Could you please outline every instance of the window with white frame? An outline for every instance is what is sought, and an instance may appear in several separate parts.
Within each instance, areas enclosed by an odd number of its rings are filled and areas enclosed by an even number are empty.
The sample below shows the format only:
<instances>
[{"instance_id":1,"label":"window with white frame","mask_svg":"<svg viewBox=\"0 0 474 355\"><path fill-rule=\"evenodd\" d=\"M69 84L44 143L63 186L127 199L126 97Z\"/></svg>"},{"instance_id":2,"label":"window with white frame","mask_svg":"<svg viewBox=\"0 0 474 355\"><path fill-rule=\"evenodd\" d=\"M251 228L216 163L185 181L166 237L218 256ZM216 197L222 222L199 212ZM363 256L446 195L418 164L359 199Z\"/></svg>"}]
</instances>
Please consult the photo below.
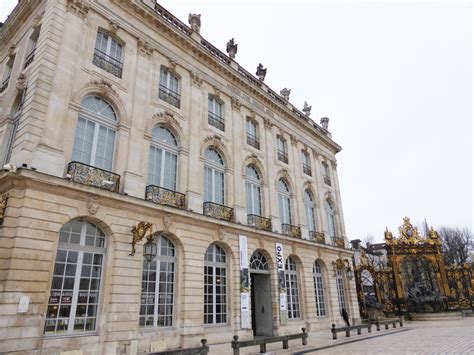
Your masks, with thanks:
<instances>
[{"instance_id":1,"label":"window with white frame","mask_svg":"<svg viewBox=\"0 0 474 355\"><path fill-rule=\"evenodd\" d=\"M249 165L246 169L246 184L247 206L247 215L253 215L262 216L261 190L261 181L260 176L257 170L254 165Z\"/></svg>"},{"instance_id":2,"label":"window with white frame","mask_svg":"<svg viewBox=\"0 0 474 355\"><path fill-rule=\"evenodd\" d=\"M287 296L288 318L291 319L295 319L300 318L299 290L298 283L298 272L296 263L292 257L288 257L285 266L285 272L286 286Z\"/></svg>"},{"instance_id":3,"label":"window with white frame","mask_svg":"<svg viewBox=\"0 0 474 355\"><path fill-rule=\"evenodd\" d=\"M335 217L333 205L329 199L325 201L325 207L327 219L329 236L331 237L334 242L334 238L336 238L336 230Z\"/></svg>"},{"instance_id":4,"label":"window with white frame","mask_svg":"<svg viewBox=\"0 0 474 355\"><path fill-rule=\"evenodd\" d=\"M2 81L0 87L0 93L4 92L8 87L9 82L11 75L12 70L15 59L15 55L13 55L7 60L3 74L2 79Z\"/></svg>"},{"instance_id":5,"label":"window with white frame","mask_svg":"<svg viewBox=\"0 0 474 355\"><path fill-rule=\"evenodd\" d=\"M277 136L277 154L278 160L279 160L287 164L288 164L288 152L287 143L285 139L281 136Z\"/></svg>"},{"instance_id":6,"label":"window with white frame","mask_svg":"<svg viewBox=\"0 0 474 355\"><path fill-rule=\"evenodd\" d=\"M166 68L162 67L160 71L159 98L164 101L180 109L179 79L178 76L170 71Z\"/></svg>"},{"instance_id":7,"label":"window with white frame","mask_svg":"<svg viewBox=\"0 0 474 355\"><path fill-rule=\"evenodd\" d=\"M163 126L155 126L152 131L152 139L149 156L148 175L148 184L161 187L175 191L176 189L177 164L178 144L176 137L171 130Z\"/></svg>"},{"instance_id":8,"label":"window with white frame","mask_svg":"<svg viewBox=\"0 0 474 355\"><path fill-rule=\"evenodd\" d=\"M322 163L322 168L323 180L326 185L331 186L331 181L329 165L325 162Z\"/></svg>"},{"instance_id":9,"label":"window with white frame","mask_svg":"<svg viewBox=\"0 0 474 355\"><path fill-rule=\"evenodd\" d=\"M153 261L149 262L144 258L143 262L142 283L140 310L140 327L171 327L173 323L176 264L176 254L175 247L171 240L162 235L156 236L158 247L158 252L156 257Z\"/></svg>"},{"instance_id":10,"label":"window with white frame","mask_svg":"<svg viewBox=\"0 0 474 355\"><path fill-rule=\"evenodd\" d=\"M121 79L123 66L122 63L122 53L123 49L121 44L115 39L105 32L100 29L97 34L94 55L93 64Z\"/></svg>"},{"instance_id":11,"label":"window with white frame","mask_svg":"<svg viewBox=\"0 0 474 355\"><path fill-rule=\"evenodd\" d=\"M316 313L318 317L326 316L325 292L324 282L323 267L320 261L315 261L313 268L313 278L315 294L316 309Z\"/></svg>"},{"instance_id":12,"label":"window with white frame","mask_svg":"<svg viewBox=\"0 0 474 355\"><path fill-rule=\"evenodd\" d=\"M337 269L336 274L336 280L337 292L338 298L339 310L341 313L344 308L347 312L346 303L345 291L344 282L344 277L343 270L341 269Z\"/></svg>"},{"instance_id":13,"label":"window with white frame","mask_svg":"<svg viewBox=\"0 0 474 355\"><path fill-rule=\"evenodd\" d=\"M226 253L221 247L215 244L211 244L208 248L205 255L204 268L204 324L223 324L227 323L227 272Z\"/></svg>"},{"instance_id":14,"label":"window with white frame","mask_svg":"<svg viewBox=\"0 0 474 355\"><path fill-rule=\"evenodd\" d=\"M8 138L7 145L3 162L2 166L10 162L11 155L19 124L23 107L26 94L26 88L20 93L18 94L12 111L13 115L13 122L10 133Z\"/></svg>"},{"instance_id":15,"label":"window with white frame","mask_svg":"<svg viewBox=\"0 0 474 355\"><path fill-rule=\"evenodd\" d=\"M291 204L290 195L290 190L287 182L281 177L278 184L278 200L280 216L280 220L281 224L292 224Z\"/></svg>"},{"instance_id":16,"label":"window with white frame","mask_svg":"<svg viewBox=\"0 0 474 355\"><path fill-rule=\"evenodd\" d=\"M310 232L310 235L315 233L316 231L315 211L314 204L313 196L309 190L305 190L304 193L304 202L306 214L308 231Z\"/></svg>"},{"instance_id":17,"label":"window with white frame","mask_svg":"<svg viewBox=\"0 0 474 355\"><path fill-rule=\"evenodd\" d=\"M221 102L214 97L213 96L209 96L208 101L208 123L222 131L225 131L225 123L223 113L223 106Z\"/></svg>"},{"instance_id":18,"label":"window with white frame","mask_svg":"<svg viewBox=\"0 0 474 355\"><path fill-rule=\"evenodd\" d=\"M204 191L204 202L211 202L220 204L224 206L224 195L225 197L224 188L224 180L225 168L224 161L222 157L215 149L211 148L207 148L205 152L205 157L204 178L205 182Z\"/></svg>"},{"instance_id":19,"label":"window with white frame","mask_svg":"<svg viewBox=\"0 0 474 355\"><path fill-rule=\"evenodd\" d=\"M247 144L257 149L260 149L260 145L258 133L258 124L253 120L249 118L248 117L246 122L247 140Z\"/></svg>"},{"instance_id":20,"label":"window with white frame","mask_svg":"<svg viewBox=\"0 0 474 355\"><path fill-rule=\"evenodd\" d=\"M101 98L96 96L87 96L82 101L77 124L72 155L72 160L110 171L113 167L117 118L114 110L110 104Z\"/></svg>"},{"instance_id":21,"label":"window with white frame","mask_svg":"<svg viewBox=\"0 0 474 355\"><path fill-rule=\"evenodd\" d=\"M307 176L312 176L311 165L311 163L309 153L305 152L307 151L302 150L302 158L303 170L304 174L309 175Z\"/></svg>"},{"instance_id":22,"label":"window with white frame","mask_svg":"<svg viewBox=\"0 0 474 355\"><path fill-rule=\"evenodd\" d=\"M92 332L96 330L102 276L106 244L105 234L95 225L87 221L73 220L62 227L59 234L59 241L48 304L44 333L48 335L70 334Z\"/></svg>"},{"instance_id":23,"label":"window with white frame","mask_svg":"<svg viewBox=\"0 0 474 355\"><path fill-rule=\"evenodd\" d=\"M25 58L24 68L28 67L33 61L34 59L36 48L41 26L38 26L33 29L33 32L30 37L27 49L27 54Z\"/></svg>"}]
</instances>

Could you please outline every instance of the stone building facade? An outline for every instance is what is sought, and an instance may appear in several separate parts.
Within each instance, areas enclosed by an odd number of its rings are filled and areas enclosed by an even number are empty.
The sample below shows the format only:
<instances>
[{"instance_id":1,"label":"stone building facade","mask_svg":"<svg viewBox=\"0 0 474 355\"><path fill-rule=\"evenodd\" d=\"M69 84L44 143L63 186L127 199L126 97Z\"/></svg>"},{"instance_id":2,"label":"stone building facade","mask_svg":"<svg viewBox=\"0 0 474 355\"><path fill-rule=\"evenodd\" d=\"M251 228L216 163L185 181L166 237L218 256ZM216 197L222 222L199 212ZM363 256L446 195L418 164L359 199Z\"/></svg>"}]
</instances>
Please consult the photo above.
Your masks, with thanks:
<instances>
[{"instance_id":1,"label":"stone building facade","mask_svg":"<svg viewBox=\"0 0 474 355\"><path fill-rule=\"evenodd\" d=\"M341 150L327 130L327 118L319 126L309 118L310 106L302 113L289 102L289 89L278 95L264 83L266 70L260 67L256 78L235 61L237 46L231 43L228 57L200 35L200 16L190 15L190 28L153 1L21 0L0 29L0 159L4 164L0 176L0 263L0 352L41 353L52 354L75 350L85 354L143 353L152 350L198 345L203 336L211 343L230 341L233 334L247 340L254 335L274 335L298 332L303 326L313 331L341 321L340 308L347 308L349 314L358 317L357 297L347 261L352 258L345 233L335 154ZM144 259L142 241L136 245L136 254L131 256L132 227L142 221L151 222L158 255L150 262Z\"/></svg>"}]
</instances>

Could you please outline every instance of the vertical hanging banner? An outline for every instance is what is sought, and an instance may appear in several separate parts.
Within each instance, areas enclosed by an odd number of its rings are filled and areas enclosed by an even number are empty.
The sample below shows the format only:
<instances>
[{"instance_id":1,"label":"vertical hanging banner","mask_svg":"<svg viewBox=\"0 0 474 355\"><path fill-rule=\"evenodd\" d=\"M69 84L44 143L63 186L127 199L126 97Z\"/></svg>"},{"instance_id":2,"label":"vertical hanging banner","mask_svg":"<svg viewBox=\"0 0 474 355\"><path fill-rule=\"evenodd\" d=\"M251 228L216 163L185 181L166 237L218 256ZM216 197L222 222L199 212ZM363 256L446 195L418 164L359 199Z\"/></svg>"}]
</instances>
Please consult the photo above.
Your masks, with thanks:
<instances>
[{"instance_id":1,"label":"vertical hanging banner","mask_svg":"<svg viewBox=\"0 0 474 355\"><path fill-rule=\"evenodd\" d=\"M240 265L240 284L241 306L241 327L245 329L251 327L250 314L250 300L249 277L248 252L247 243L247 237L239 234Z\"/></svg>"},{"instance_id":2,"label":"vertical hanging banner","mask_svg":"<svg viewBox=\"0 0 474 355\"><path fill-rule=\"evenodd\" d=\"M276 259L278 275L279 285L279 292L280 300L279 298L280 308L280 323L283 325L287 323L287 298L285 280L285 270L283 246L281 243L276 243Z\"/></svg>"}]
</instances>

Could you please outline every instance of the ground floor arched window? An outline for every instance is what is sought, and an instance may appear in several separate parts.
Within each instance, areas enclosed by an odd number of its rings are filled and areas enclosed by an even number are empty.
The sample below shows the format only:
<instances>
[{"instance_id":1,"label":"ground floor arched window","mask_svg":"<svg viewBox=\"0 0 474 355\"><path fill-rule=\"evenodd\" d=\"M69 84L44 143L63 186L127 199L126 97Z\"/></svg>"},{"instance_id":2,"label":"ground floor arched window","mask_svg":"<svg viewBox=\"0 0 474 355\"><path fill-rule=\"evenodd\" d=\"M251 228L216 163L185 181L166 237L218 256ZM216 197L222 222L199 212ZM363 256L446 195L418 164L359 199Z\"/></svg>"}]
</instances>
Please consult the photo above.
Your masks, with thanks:
<instances>
[{"instance_id":1,"label":"ground floor arched window","mask_svg":"<svg viewBox=\"0 0 474 355\"><path fill-rule=\"evenodd\" d=\"M215 244L211 244L207 250L205 256L204 265L204 324L223 324L227 323L227 274L226 253L221 247Z\"/></svg>"}]
</instances>

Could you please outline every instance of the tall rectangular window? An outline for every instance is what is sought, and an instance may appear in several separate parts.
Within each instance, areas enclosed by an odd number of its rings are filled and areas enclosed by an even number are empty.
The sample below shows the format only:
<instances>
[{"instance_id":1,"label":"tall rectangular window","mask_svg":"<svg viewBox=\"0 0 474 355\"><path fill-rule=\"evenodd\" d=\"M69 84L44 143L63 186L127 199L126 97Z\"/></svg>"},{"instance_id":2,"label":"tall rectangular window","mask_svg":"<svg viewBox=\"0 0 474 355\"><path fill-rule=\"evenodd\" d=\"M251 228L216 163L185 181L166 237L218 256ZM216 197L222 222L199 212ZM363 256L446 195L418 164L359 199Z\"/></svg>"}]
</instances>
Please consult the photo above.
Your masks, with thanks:
<instances>
[{"instance_id":1,"label":"tall rectangular window","mask_svg":"<svg viewBox=\"0 0 474 355\"><path fill-rule=\"evenodd\" d=\"M256 122L250 119L247 119L246 124L247 140L247 144L257 149L260 149L260 144L258 134L258 126Z\"/></svg>"},{"instance_id":2,"label":"tall rectangular window","mask_svg":"<svg viewBox=\"0 0 474 355\"><path fill-rule=\"evenodd\" d=\"M15 58L15 56L11 56L8 60L5 67L0 88L0 93L1 93L7 89L8 87L9 82L13 66Z\"/></svg>"},{"instance_id":3,"label":"tall rectangular window","mask_svg":"<svg viewBox=\"0 0 474 355\"><path fill-rule=\"evenodd\" d=\"M95 51L94 52L93 64L121 79L122 73L122 45L118 41L111 37L106 33L102 31L98 31L96 39Z\"/></svg>"},{"instance_id":4,"label":"tall rectangular window","mask_svg":"<svg viewBox=\"0 0 474 355\"><path fill-rule=\"evenodd\" d=\"M278 160L279 160L287 164L288 164L288 152L287 143L285 139L283 137L279 136L277 138L277 152Z\"/></svg>"},{"instance_id":5,"label":"tall rectangular window","mask_svg":"<svg viewBox=\"0 0 474 355\"><path fill-rule=\"evenodd\" d=\"M310 157L308 153L303 150L302 153L302 161L304 175L305 174L309 176L312 176L311 165Z\"/></svg>"},{"instance_id":6,"label":"tall rectangular window","mask_svg":"<svg viewBox=\"0 0 474 355\"><path fill-rule=\"evenodd\" d=\"M180 109L179 80L177 76L166 69L161 67L160 73L159 96L160 99Z\"/></svg>"},{"instance_id":7,"label":"tall rectangular window","mask_svg":"<svg viewBox=\"0 0 474 355\"><path fill-rule=\"evenodd\" d=\"M223 105L217 100L213 97L209 97L208 102L208 123L222 131L225 131L225 122L223 116Z\"/></svg>"},{"instance_id":8,"label":"tall rectangular window","mask_svg":"<svg viewBox=\"0 0 474 355\"><path fill-rule=\"evenodd\" d=\"M346 306L345 291L343 275L343 271L339 268L336 273L336 282L338 299L339 309L342 313L342 309L346 309L347 312L347 310Z\"/></svg>"}]
</instances>

